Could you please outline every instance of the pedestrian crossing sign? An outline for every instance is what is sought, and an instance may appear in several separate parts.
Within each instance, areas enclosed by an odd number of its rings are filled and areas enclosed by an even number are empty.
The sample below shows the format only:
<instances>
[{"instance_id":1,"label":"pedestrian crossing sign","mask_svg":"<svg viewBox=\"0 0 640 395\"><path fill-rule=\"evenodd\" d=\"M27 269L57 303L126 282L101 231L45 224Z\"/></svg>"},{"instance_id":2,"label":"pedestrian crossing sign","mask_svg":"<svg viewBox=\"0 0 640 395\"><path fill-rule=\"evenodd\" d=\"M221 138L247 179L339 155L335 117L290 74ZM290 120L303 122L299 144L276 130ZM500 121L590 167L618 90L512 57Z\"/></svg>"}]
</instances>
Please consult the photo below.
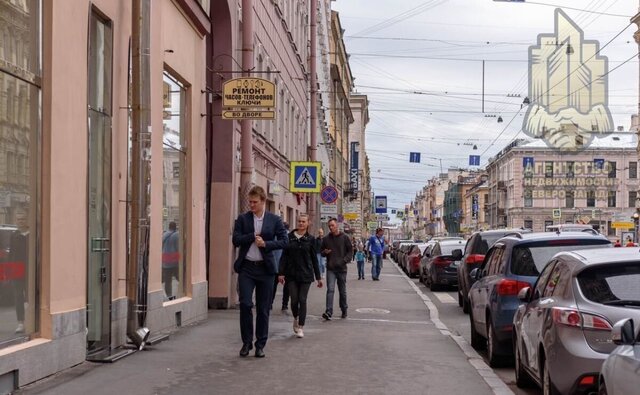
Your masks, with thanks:
<instances>
[{"instance_id":1,"label":"pedestrian crossing sign","mask_svg":"<svg viewBox=\"0 0 640 395\"><path fill-rule=\"evenodd\" d=\"M321 188L320 178L322 165L321 162L291 162L290 177L290 192L320 192Z\"/></svg>"}]
</instances>

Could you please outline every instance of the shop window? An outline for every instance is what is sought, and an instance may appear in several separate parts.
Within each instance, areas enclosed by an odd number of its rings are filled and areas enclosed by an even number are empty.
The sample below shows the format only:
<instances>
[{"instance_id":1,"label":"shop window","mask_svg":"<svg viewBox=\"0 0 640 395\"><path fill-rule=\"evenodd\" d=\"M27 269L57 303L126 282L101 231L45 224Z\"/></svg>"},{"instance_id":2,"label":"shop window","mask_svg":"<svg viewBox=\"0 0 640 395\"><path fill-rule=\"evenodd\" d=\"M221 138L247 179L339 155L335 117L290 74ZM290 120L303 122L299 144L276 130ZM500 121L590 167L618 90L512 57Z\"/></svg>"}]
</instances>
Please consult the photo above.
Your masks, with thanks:
<instances>
[{"instance_id":1,"label":"shop window","mask_svg":"<svg viewBox=\"0 0 640 395\"><path fill-rule=\"evenodd\" d=\"M186 231L186 207L185 202L187 181L186 176L187 137L186 122L186 88L176 77L165 71L163 75L163 104L164 108L163 133L163 216L162 223L163 227L161 264L162 272L162 282L166 301L185 296L185 275L186 271L185 242L187 238Z\"/></svg>"},{"instance_id":2,"label":"shop window","mask_svg":"<svg viewBox=\"0 0 640 395\"><path fill-rule=\"evenodd\" d=\"M18 2L4 2L3 19L0 23L0 129L3 129L4 143L0 145L0 293L0 348L27 340L38 331L38 321L39 301L38 297L40 262L36 241L39 237L39 188L41 172L40 151L41 95L40 76L40 43L41 31L39 11L41 7L39 0L25 0Z\"/></svg>"},{"instance_id":3,"label":"shop window","mask_svg":"<svg viewBox=\"0 0 640 395\"><path fill-rule=\"evenodd\" d=\"M533 229L533 220L524 220L524 228L527 229Z\"/></svg>"}]
</instances>

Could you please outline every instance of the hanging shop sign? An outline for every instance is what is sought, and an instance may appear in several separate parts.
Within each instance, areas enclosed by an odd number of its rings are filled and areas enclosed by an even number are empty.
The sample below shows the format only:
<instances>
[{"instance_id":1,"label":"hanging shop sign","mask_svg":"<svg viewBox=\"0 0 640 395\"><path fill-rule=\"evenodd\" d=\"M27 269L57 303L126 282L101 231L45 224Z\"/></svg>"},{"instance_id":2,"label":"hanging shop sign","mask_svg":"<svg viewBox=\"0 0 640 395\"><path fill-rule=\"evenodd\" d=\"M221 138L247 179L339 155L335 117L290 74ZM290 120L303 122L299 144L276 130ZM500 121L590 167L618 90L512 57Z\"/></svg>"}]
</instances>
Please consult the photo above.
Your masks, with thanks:
<instances>
[{"instance_id":1,"label":"hanging shop sign","mask_svg":"<svg viewBox=\"0 0 640 395\"><path fill-rule=\"evenodd\" d=\"M243 77L226 81L223 85L222 119L236 119L271 120L275 119L275 104L276 88L275 83L265 79L249 77Z\"/></svg>"}]
</instances>

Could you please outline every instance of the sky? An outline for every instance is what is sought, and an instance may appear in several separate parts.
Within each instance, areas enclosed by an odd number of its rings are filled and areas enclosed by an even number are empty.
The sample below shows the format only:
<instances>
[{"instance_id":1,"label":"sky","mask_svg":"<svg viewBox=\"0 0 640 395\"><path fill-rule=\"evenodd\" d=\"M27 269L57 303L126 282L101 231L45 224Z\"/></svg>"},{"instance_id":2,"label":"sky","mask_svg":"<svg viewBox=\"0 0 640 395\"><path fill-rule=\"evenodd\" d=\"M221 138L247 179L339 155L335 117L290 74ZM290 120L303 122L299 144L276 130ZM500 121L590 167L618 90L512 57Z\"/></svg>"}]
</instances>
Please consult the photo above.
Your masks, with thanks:
<instances>
[{"instance_id":1,"label":"sky","mask_svg":"<svg viewBox=\"0 0 640 395\"><path fill-rule=\"evenodd\" d=\"M480 168L484 167L490 158L515 139L528 137L521 132L526 106L521 110L522 103L528 92L528 48L537 42L538 33L554 33L554 11L560 7L584 32L584 40L597 40L609 62L609 106L615 125L629 130L631 115L638 112L638 82L639 74L638 47L632 36L638 27L629 21L638 11L636 0L556 0L533 2L503 2L482 0L335 0L331 7L339 13L357 93L368 94L370 118L366 131L366 151L370 161L372 189L375 195L387 195L389 208L404 208L429 179L447 168L469 168L469 155L480 155ZM421 163L409 163L409 152L421 152ZM484 113L482 112L483 60L484 64ZM497 123L498 116L505 122Z\"/></svg>"}]
</instances>

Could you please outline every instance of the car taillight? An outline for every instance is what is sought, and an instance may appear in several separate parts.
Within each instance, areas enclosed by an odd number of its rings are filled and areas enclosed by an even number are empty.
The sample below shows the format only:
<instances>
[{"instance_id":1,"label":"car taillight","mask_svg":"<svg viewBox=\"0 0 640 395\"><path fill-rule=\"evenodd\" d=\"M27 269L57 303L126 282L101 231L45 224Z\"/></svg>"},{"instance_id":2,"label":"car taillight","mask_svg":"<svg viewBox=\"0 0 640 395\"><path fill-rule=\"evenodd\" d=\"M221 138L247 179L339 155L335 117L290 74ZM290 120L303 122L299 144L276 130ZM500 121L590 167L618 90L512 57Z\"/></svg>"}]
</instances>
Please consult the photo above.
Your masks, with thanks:
<instances>
[{"instance_id":1,"label":"car taillight","mask_svg":"<svg viewBox=\"0 0 640 395\"><path fill-rule=\"evenodd\" d=\"M465 262L468 264L473 264L482 263L484 259L485 255L479 254L472 254L467 257Z\"/></svg>"},{"instance_id":2,"label":"car taillight","mask_svg":"<svg viewBox=\"0 0 640 395\"><path fill-rule=\"evenodd\" d=\"M599 316L570 309L558 308L552 308L553 321L558 324L585 329L602 330L610 331L612 328L611 324L604 318Z\"/></svg>"},{"instance_id":3,"label":"car taillight","mask_svg":"<svg viewBox=\"0 0 640 395\"><path fill-rule=\"evenodd\" d=\"M438 266L449 266L452 262L453 260L449 258L437 257L431 262L435 265Z\"/></svg>"},{"instance_id":4,"label":"car taillight","mask_svg":"<svg viewBox=\"0 0 640 395\"><path fill-rule=\"evenodd\" d=\"M504 279L497 284L497 291L498 295L503 296L516 296L521 289L530 286L530 283L518 281L514 280Z\"/></svg>"}]
</instances>

